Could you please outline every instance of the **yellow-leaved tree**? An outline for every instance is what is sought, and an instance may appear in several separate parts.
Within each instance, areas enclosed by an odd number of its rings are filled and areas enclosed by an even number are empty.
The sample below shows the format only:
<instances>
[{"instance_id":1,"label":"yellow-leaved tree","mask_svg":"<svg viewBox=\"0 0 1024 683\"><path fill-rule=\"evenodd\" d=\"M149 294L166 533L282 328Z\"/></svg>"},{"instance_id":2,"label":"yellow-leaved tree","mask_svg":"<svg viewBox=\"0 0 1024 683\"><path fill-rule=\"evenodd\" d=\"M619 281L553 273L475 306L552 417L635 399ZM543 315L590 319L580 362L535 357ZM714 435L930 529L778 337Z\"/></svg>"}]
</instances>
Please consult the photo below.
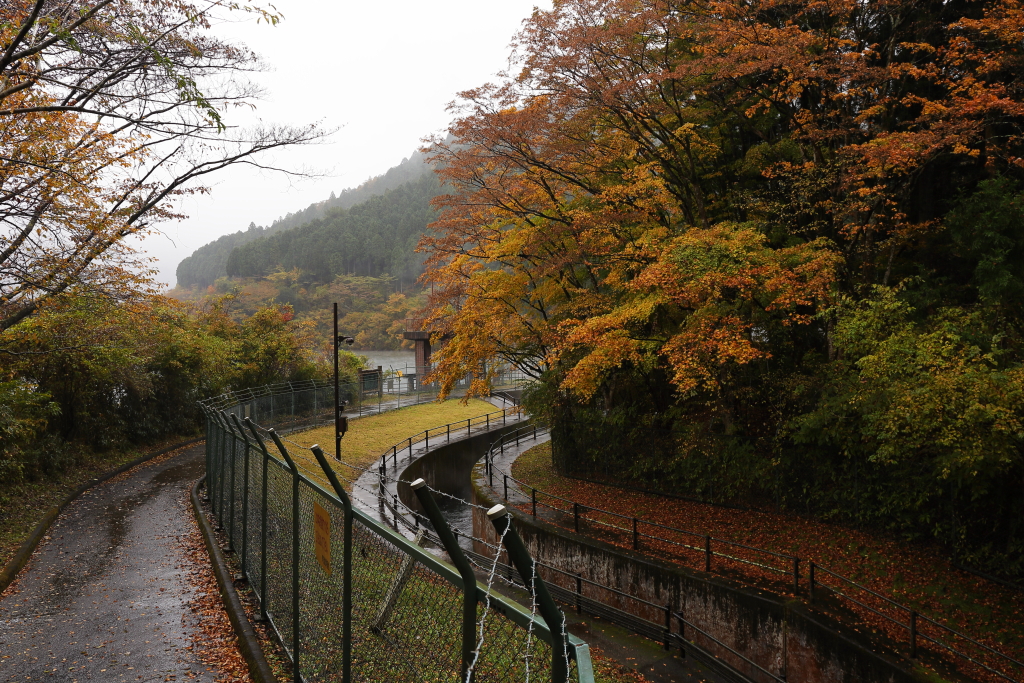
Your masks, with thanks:
<instances>
[{"instance_id":1,"label":"yellow-leaved tree","mask_svg":"<svg viewBox=\"0 0 1024 683\"><path fill-rule=\"evenodd\" d=\"M38 310L49 299L75 289L119 297L130 296L145 280L126 238L152 230L162 221L177 217L174 200L188 193L203 192L207 175L238 163L259 164L260 152L318 139L318 128L265 127L243 130L231 125L228 109L251 106L260 92L243 77L260 66L257 56L242 46L223 42L210 32L211 21L229 11L243 11L275 24L279 17L257 7L219 1L197 4L172 0L11 0L0 7L0 334Z\"/></svg>"}]
</instances>

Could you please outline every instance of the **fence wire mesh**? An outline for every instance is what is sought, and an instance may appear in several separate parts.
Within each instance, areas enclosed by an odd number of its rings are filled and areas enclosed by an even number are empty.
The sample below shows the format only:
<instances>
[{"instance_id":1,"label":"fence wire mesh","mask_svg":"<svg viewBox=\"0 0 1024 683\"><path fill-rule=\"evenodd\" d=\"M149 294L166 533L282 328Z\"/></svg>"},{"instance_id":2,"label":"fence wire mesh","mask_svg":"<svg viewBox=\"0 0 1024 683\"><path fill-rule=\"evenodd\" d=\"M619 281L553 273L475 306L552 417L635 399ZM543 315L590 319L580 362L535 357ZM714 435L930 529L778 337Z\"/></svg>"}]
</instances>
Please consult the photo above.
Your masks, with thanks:
<instances>
[{"instance_id":1,"label":"fence wire mesh","mask_svg":"<svg viewBox=\"0 0 1024 683\"><path fill-rule=\"evenodd\" d=\"M346 504L285 462L274 444L263 443L243 425L245 418L267 424L295 425L310 420L333 395L333 387L310 386L298 392L275 392L249 397L240 405L203 405L207 413L207 486L213 511L236 553L269 621L295 666L295 681L460 681L463 675L464 581L453 568L357 509L351 509L350 678L345 679L345 598ZM480 637L470 665L474 682L552 681L551 628L533 612L477 583L476 622L470 625ZM570 682L593 682L587 645L569 635Z\"/></svg>"}]
</instances>

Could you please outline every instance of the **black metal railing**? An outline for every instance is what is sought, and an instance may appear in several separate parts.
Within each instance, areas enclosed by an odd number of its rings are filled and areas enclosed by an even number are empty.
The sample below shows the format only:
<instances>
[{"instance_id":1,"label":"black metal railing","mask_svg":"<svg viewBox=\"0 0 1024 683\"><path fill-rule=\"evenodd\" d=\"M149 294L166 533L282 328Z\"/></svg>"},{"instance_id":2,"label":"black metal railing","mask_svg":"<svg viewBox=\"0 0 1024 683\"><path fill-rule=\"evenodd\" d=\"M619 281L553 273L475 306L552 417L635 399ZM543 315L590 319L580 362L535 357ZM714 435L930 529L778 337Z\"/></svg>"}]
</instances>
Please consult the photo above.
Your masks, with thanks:
<instances>
[{"instance_id":1,"label":"black metal railing","mask_svg":"<svg viewBox=\"0 0 1024 683\"><path fill-rule=\"evenodd\" d=\"M971 675L987 673L999 680L1017 683L1024 681L1024 663L914 609L820 565L796 556L743 544L583 504L568 498L544 492L493 465L494 458L514 442L517 446L525 434L545 435L546 429L532 425L503 436L490 446L484 460L486 480L489 488L509 505L564 528L628 549L677 561L696 554L703 563L696 566L710 573L722 573L715 558L731 563L755 567L790 579L793 594L801 594L801 567L807 567L807 595L811 602L816 602L816 589L827 589L831 595L861 610L860 618L870 615L906 632L906 654L913 658L919 657L922 644L930 649L933 656ZM704 541L699 544L679 540L679 537ZM821 581L821 572L833 581L829 583ZM519 497L509 497L511 483L513 495L518 487ZM743 558L736 549L754 554ZM863 596L858 600L851 591L859 591ZM869 604L865 596L870 596L875 605ZM542 511L546 508L551 512L546 517ZM608 520L621 520L620 525Z\"/></svg>"}]
</instances>

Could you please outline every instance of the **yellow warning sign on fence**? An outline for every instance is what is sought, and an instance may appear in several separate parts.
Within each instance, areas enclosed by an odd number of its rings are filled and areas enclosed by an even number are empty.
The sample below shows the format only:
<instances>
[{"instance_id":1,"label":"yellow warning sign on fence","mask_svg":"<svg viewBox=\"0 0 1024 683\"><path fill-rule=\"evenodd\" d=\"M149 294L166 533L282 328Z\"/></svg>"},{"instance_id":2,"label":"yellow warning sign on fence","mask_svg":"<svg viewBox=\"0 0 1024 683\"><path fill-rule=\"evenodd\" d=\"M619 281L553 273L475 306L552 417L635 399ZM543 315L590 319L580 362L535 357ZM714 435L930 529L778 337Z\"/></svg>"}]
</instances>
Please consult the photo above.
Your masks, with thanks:
<instances>
[{"instance_id":1,"label":"yellow warning sign on fence","mask_svg":"<svg viewBox=\"0 0 1024 683\"><path fill-rule=\"evenodd\" d=\"M330 517L328 512L314 500L314 544L316 559L327 575L331 576L330 524Z\"/></svg>"}]
</instances>

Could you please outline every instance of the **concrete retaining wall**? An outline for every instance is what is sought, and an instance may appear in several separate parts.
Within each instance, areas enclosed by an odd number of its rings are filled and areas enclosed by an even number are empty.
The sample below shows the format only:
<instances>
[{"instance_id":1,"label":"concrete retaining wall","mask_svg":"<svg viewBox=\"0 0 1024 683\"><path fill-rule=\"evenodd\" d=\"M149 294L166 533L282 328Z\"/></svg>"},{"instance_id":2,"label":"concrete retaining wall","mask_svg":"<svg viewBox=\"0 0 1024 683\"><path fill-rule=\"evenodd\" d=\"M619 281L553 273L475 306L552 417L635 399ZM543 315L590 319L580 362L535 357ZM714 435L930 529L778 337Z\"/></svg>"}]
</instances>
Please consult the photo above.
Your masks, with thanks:
<instances>
[{"instance_id":1,"label":"concrete retaining wall","mask_svg":"<svg viewBox=\"0 0 1024 683\"><path fill-rule=\"evenodd\" d=\"M471 500L472 488L469 474L479 459L485 455L489 445L506 433L523 426L523 421L511 422L471 436L437 446L405 468L399 477L401 481L397 486L397 493L404 504L414 510L423 512L419 502L407 483L422 477L430 487L465 500Z\"/></svg>"},{"instance_id":2,"label":"concrete retaining wall","mask_svg":"<svg viewBox=\"0 0 1024 683\"><path fill-rule=\"evenodd\" d=\"M562 529L513 510L516 526L533 556L546 564L654 603L682 612L688 620L776 676L798 683L907 683L927 678L902 657L876 654L862 637L797 599L787 601L775 595L736 584L716 576L684 570ZM643 618L662 628L665 623L666 608L654 608L583 582L582 596L593 598ZM770 681L769 677L727 650L696 633L686 633L687 637L739 670L754 681ZM500 502L485 485L482 465L473 472L473 502L486 508ZM473 535L497 544L495 531L481 508L473 510ZM549 582L575 592L575 578L541 568L542 576ZM489 556L486 546L476 542L475 551ZM678 633L678 624L673 622L672 631Z\"/></svg>"},{"instance_id":3,"label":"concrete retaining wall","mask_svg":"<svg viewBox=\"0 0 1024 683\"><path fill-rule=\"evenodd\" d=\"M773 674L797 683L906 683L937 679L925 674L897 654L879 655L861 634L839 624L801 600L788 600L714 576L673 566L564 530L513 510L516 526L534 557L551 566L660 605L685 613L686 619ZM436 447L407 467L400 476L404 483L422 477L431 487L487 508L499 502L485 486L482 465L476 466L491 442L522 425L521 421ZM650 621L663 629L666 609L650 607L608 591L584 584L582 594ZM771 680L764 673L722 647L694 632L686 636L757 682ZM497 544L495 531L481 508L472 509L473 535ZM575 591L575 578L541 568L546 581ZM407 484L400 483L397 491L404 504L418 510L419 503ZM485 556L491 554L487 547L477 542L474 549Z\"/></svg>"}]
</instances>

